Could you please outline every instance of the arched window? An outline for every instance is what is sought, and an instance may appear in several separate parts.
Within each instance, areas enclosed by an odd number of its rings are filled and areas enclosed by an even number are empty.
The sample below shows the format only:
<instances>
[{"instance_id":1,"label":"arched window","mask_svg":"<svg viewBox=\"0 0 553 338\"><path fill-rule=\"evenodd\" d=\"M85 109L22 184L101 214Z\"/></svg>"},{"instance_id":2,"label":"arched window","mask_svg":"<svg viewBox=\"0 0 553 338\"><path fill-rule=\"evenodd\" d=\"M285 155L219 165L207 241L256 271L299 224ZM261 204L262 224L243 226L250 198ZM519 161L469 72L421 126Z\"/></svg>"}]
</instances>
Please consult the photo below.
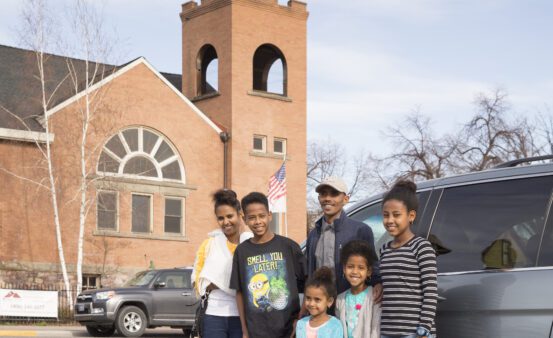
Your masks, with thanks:
<instances>
[{"instance_id":1,"label":"arched window","mask_svg":"<svg viewBox=\"0 0 553 338\"><path fill-rule=\"evenodd\" d=\"M111 137L106 143L102 149L97 166L98 173L104 174L110 176L122 176L134 178L177 181L185 183L184 167L180 157L170 142L163 136L149 129L142 127L133 127L121 131Z\"/></svg>"},{"instance_id":2,"label":"arched window","mask_svg":"<svg viewBox=\"0 0 553 338\"><path fill-rule=\"evenodd\" d=\"M263 44L255 50L253 61L253 89L257 91L263 91L287 96L287 67L286 60L283 54L276 46L269 44Z\"/></svg>"},{"instance_id":3,"label":"arched window","mask_svg":"<svg viewBox=\"0 0 553 338\"><path fill-rule=\"evenodd\" d=\"M197 59L197 95L199 96L218 92L218 57L215 49L211 44L206 44L200 50Z\"/></svg>"}]
</instances>

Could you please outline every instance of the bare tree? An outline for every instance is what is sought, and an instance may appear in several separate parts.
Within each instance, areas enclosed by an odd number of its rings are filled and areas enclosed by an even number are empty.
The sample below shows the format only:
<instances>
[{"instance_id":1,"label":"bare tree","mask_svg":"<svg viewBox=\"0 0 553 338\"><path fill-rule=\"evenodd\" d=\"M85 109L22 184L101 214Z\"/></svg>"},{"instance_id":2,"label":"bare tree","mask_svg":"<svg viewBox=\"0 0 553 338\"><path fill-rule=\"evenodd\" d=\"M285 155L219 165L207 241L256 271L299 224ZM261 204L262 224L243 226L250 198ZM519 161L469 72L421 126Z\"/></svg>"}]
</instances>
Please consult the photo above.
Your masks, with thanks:
<instances>
[{"instance_id":1,"label":"bare tree","mask_svg":"<svg viewBox=\"0 0 553 338\"><path fill-rule=\"evenodd\" d=\"M345 173L347 160L347 156L345 152L345 148L341 145L329 139L324 142L318 142L312 141L308 143L307 162L307 173L308 187L313 188L329 176L343 176Z\"/></svg>"},{"instance_id":2,"label":"bare tree","mask_svg":"<svg viewBox=\"0 0 553 338\"><path fill-rule=\"evenodd\" d=\"M507 93L501 89L496 89L490 93L479 93L475 100L477 111L475 115L461 130L457 137L459 144L456 154L451 163L457 172L478 171L489 168L509 160L532 156L539 154L539 149L533 137L533 128L527 119L521 119L509 122L508 114L510 106Z\"/></svg>"},{"instance_id":3,"label":"bare tree","mask_svg":"<svg viewBox=\"0 0 553 338\"><path fill-rule=\"evenodd\" d=\"M351 183L351 195L357 195L361 192L374 192L387 189L399 178L408 178L416 181L440 178L455 173L483 170L510 160L524 158L553 153L553 115L547 110L539 113L536 119L532 120L522 114L513 119L510 115L510 106L507 93L501 89L496 89L488 93L478 93L474 102L476 109L474 116L456 133L439 136L433 131L431 118L424 116L418 108L411 112L402 122L387 129L384 135L390 142L393 150L389 155L379 156L362 151L350 160L343 146L330 140L323 143L311 142L308 148L308 195L321 180L331 175L347 176ZM318 203L312 198L308 198L310 214L308 219L318 216Z\"/></svg>"},{"instance_id":4,"label":"bare tree","mask_svg":"<svg viewBox=\"0 0 553 338\"><path fill-rule=\"evenodd\" d=\"M48 13L44 1L40 0L30 0L23 11L22 15L24 22L24 32L28 46L34 51L36 59L36 64L41 90L41 106L43 119L42 122L44 128L45 142L43 143L37 138L35 143L43 158L46 164L47 170L47 183L43 185L42 180L36 180L32 178L25 178L25 180L38 184L48 190L52 207L56 237L58 254L64 282L67 294L67 299L70 305L73 303L69 278L67 271L64 249L63 247L60 216L60 207L58 201L57 174L54 165L52 150L52 135L50 131L51 126L49 117L47 113L51 106L52 101L56 94L60 86L55 86L53 90L49 90L47 83L45 68L47 55L45 50L50 47L55 38L53 30L54 24L52 20L52 13ZM22 119L21 122L25 125L27 125ZM16 114L11 115L17 118Z\"/></svg>"},{"instance_id":5,"label":"bare tree","mask_svg":"<svg viewBox=\"0 0 553 338\"><path fill-rule=\"evenodd\" d=\"M397 150L389 156L383 159L388 167L392 167L396 169L396 173L392 175L392 181L401 178L409 178L413 180L426 180L443 177L448 173L448 160L457 147L455 142L447 137L437 138L431 128L431 119L423 116L418 109L406 117L405 122L401 123L401 127L390 127L385 135L392 141L393 148Z\"/></svg>"},{"instance_id":6,"label":"bare tree","mask_svg":"<svg viewBox=\"0 0 553 338\"><path fill-rule=\"evenodd\" d=\"M43 0L29 0L22 13L23 25L21 32L22 42L35 53L37 74L41 89L41 111L37 119L44 129L44 133L37 133L34 142L46 169L46 179L39 177L26 177L0 167L4 172L36 185L47 190L51 200L60 264L68 300L72 303L72 296L62 238L75 233L63 234L60 210L78 200L78 224L76 277L78 293L82 288L82 269L85 225L89 211L94 202L90 195L89 189L96 179L93 174L95 166L93 161L97 156L100 144L91 142L89 138L91 131L100 135L111 129L117 114L106 114L107 109L102 99L106 92L93 86L116 69L104 63L111 51L108 40L103 32L100 15L84 0L76 0L69 16L73 21L70 26L68 40L59 39L60 34L54 34L54 27L60 27L61 20L51 13ZM55 161L52 130L55 124L52 109L60 102L60 98L78 95L78 99L71 106L70 111L63 113L70 126L78 127L63 130L64 134L72 136L78 143L79 155L63 156L62 163ZM51 55L45 51L54 49L54 45L63 50L79 54L83 60L65 58L66 71L62 77L48 78L48 62ZM61 166L69 166L78 170L77 188L75 192L64 192L71 196L62 200L59 190L62 185L60 178ZM28 130L32 130L26 121L0 103L0 107Z\"/></svg>"},{"instance_id":7,"label":"bare tree","mask_svg":"<svg viewBox=\"0 0 553 338\"><path fill-rule=\"evenodd\" d=\"M538 126L534 129L537 131L538 135L539 142L542 146L542 152L545 154L553 154L553 115L548 107L546 107L545 111L538 112L535 124Z\"/></svg>"},{"instance_id":8,"label":"bare tree","mask_svg":"<svg viewBox=\"0 0 553 338\"><path fill-rule=\"evenodd\" d=\"M72 79L74 94L83 93L82 104L75 105L78 111L80 130L80 136L79 181L78 193L80 197L79 210L79 228L77 244L77 262L76 266L77 288L78 294L82 289L82 269L84 245L84 234L86 221L90 208L94 203L94 199L89 197L89 187L95 180L93 176L95 166L91 163L96 157L99 144L90 145L88 140L92 121L96 119L98 113L107 110L103 105L102 95L105 95L105 91L93 90L93 85L111 73L114 69L106 67L106 62L111 53L111 44L104 33L102 20L100 14L89 4L83 0L76 0L72 13L71 31L75 33L75 41L79 42L72 48L82 55L84 63L84 74L81 73L71 59L67 59L68 72ZM104 124L105 128L110 129L110 123Z\"/></svg>"},{"instance_id":9,"label":"bare tree","mask_svg":"<svg viewBox=\"0 0 553 338\"><path fill-rule=\"evenodd\" d=\"M323 141L311 141L308 143L307 162L307 183L308 193L314 191L315 187L325 179L331 176L335 176L342 177L348 184L350 200L353 201L368 190L370 189L371 172L367 170L372 162L372 155L363 150L357 151L354 155L350 155L343 146L330 139Z\"/></svg>"}]
</instances>

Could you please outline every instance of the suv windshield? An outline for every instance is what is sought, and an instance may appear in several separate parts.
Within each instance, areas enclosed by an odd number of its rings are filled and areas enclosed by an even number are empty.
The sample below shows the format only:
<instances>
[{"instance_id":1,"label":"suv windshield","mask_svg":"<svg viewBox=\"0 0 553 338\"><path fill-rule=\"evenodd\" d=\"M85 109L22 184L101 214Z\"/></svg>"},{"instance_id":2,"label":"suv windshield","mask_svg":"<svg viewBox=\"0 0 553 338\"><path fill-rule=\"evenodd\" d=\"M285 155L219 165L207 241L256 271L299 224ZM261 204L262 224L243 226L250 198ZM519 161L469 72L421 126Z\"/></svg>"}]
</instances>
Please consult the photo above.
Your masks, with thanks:
<instances>
[{"instance_id":1,"label":"suv windshield","mask_svg":"<svg viewBox=\"0 0 553 338\"><path fill-rule=\"evenodd\" d=\"M125 287L140 286L145 286L149 284L155 276L157 272L155 271L143 271L138 273L131 279L124 284Z\"/></svg>"}]
</instances>

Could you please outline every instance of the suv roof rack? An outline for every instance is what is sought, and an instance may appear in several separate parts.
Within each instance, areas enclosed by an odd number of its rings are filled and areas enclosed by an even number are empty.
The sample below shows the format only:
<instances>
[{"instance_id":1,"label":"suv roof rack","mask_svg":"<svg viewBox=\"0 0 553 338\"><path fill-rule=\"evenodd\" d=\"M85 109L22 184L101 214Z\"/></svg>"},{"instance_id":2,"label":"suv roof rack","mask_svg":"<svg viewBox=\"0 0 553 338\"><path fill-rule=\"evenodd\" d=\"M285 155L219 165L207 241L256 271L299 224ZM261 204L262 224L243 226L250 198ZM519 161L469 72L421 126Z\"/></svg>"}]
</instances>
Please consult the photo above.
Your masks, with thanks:
<instances>
[{"instance_id":1,"label":"suv roof rack","mask_svg":"<svg viewBox=\"0 0 553 338\"><path fill-rule=\"evenodd\" d=\"M551 155L546 155L517 159L505 162L493 167L494 169L503 168L515 167L516 166L523 163L528 163L546 160L553 160L553 154L549 154Z\"/></svg>"}]
</instances>

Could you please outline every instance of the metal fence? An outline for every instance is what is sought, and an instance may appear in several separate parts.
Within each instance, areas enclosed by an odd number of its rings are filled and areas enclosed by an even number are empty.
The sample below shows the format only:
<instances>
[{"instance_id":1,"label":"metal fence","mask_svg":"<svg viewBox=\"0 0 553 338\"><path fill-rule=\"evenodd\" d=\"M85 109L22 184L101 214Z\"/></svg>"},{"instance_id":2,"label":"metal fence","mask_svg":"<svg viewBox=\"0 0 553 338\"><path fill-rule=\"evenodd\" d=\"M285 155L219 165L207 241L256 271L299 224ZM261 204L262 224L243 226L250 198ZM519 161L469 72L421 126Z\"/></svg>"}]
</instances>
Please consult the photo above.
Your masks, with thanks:
<instances>
[{"instance_id":1,"label":"metal fence","mask_svg":"<svg viewBox=\"0 0 553 338\"><path fill-rule=\"evenodd\" d=\"M46 324L50 323L63 324L76 324L76 323L73 317L73 304L70 304L67 294L67 290L64 285L32 285L12 283L4 284L0 283L0 289L9 290L24 290L47 291L57 291L58 305L58 318L46 317L11 316L6 316L0 315L0 323L5 324L16 324L21 325L32 324L34 325L43 323ZM76 298L76 289L71 289L70 291L73 297L74 302Z\"/></svg>"}]
</instances>

